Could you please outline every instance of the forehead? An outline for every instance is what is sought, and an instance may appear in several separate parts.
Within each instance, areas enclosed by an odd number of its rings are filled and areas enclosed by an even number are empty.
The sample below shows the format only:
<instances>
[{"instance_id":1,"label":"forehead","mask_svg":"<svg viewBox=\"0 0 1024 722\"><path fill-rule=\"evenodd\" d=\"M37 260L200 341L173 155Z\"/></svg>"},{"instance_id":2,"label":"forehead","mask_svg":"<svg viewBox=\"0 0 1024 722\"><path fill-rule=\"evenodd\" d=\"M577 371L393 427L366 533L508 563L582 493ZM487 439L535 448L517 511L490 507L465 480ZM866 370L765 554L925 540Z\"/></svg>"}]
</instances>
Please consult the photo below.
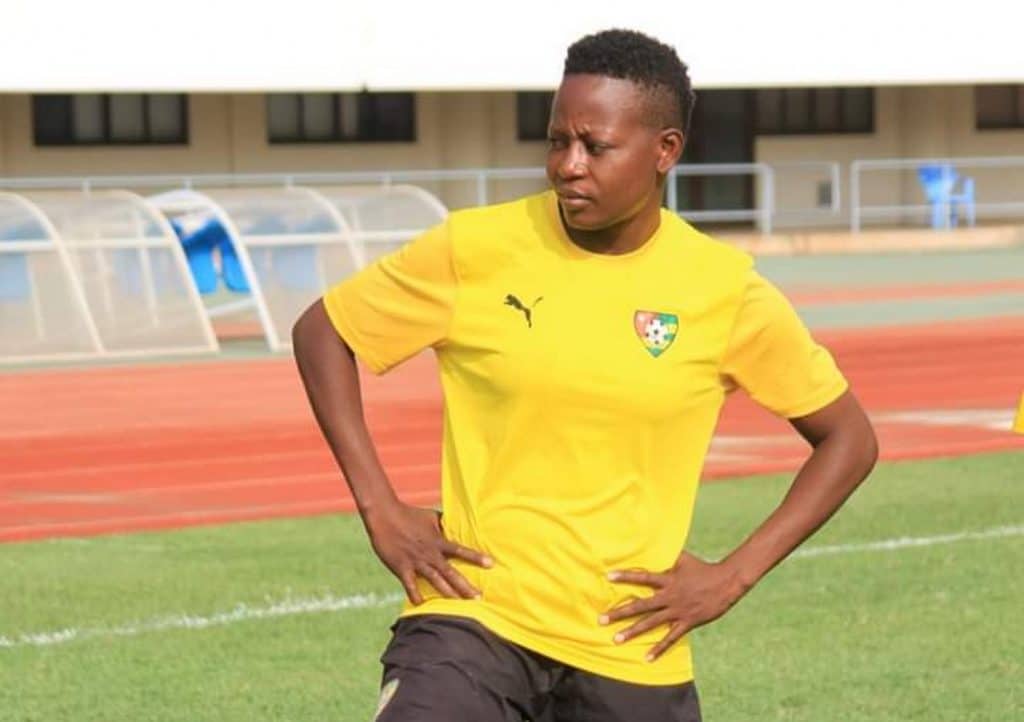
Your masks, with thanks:
<instances>
[{"instance_id":1,"label":"forehead","mask_svg":"<svg viewBox=\"0 0 1024 722\"><path fill-rule=\"evenodd\" d=\"M642 124L648 113L648 91L630 80L587 74L572 74L564 77L557 91L552 108L552 125L557 127L568 126L586 126L610 128L629 127Z\"/></svg>"}]
</instances>

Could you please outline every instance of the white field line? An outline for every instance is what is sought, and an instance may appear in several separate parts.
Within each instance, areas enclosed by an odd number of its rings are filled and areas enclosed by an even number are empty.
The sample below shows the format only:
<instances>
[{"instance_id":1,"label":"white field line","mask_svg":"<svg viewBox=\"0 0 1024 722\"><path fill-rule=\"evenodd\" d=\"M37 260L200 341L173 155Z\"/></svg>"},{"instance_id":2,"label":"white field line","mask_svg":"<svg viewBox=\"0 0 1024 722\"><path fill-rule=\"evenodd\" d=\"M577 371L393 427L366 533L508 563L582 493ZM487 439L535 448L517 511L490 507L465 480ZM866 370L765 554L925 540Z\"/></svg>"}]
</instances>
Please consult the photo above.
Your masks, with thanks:
<instances>
[{"instance_id":1,"label":"white field line","mask_svg":"<svg viewBox=\"0 0 1024 722\"><path fill-rule=\"evenodd\" d=\"M796 550L790 558L805 558L861 552L884 552L954 543L962 541L981 540L1024 536L1024 525L1016 525L991 528L987 530L968 532L969 531L926 537L903 537L866 543L810 547Z\"/></svg>"},{"instance_id":2,"label":"white field line","mask_svg":"<svg viewBox=\"0 0 1024 722\"><path fill-rule=\"evenodd\" d=\"M244 621L276 618L307 614L333 612L389 606L401 600L402 596L397 594L380 595L371 593L340 597L327 594L312 598L288 598L262 606L237 605L232 611L215 613L209 616L188 615L171 615L114 627L77 628L71 627L48 632L19 634L13 637L0 636L0 649L27 646L49 646L100 637L136 636L145 633L179 629L194 630L229 625Z\"/></svg>"},{"instance_id":3,"label":"white field line","mask_svg":"<svg viewBox=\"0 0 1024 722\"><path fill-rule=\"evenodd\" d=\"M371 593L340 597L328 594L310 598L288 598L261 606L237 605L232 611L215 613L209 616L189 615L171 615L114 627L76 628L72 627L46 632L23 633L10 636L0 636L0 650L30 646L38 647L59 645L75 641L106 637L126 637L168 630L197 630L255 620L383 607L398 603L404 596L400 594L381 595ZM888 552L955 543L963 541L986 540L1024 536L1024 524L924 537L902 537L872 542L803 548L793 553L790 558L795 559L864 552Z\"/></svg>"}]
</instances>

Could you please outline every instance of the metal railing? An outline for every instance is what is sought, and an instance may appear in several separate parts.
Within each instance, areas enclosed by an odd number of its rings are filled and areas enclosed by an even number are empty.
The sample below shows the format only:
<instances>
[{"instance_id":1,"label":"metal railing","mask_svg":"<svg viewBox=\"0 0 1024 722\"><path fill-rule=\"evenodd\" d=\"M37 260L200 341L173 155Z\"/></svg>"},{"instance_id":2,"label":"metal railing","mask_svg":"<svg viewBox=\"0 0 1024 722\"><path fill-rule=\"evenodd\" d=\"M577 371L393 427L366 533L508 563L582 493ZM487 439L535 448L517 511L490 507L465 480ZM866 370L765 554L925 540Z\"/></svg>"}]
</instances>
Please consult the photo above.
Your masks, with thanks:
<instances>
[{"instance_id":1,"label":"metal railing","mask_svg":"<svg viewBox=\"0 0 1024 722\"><path fill-rule=\"evenodd\" d=\"M741 209L686 210L681 212L688 220L699 221L716 221L757 220L763 233L771 233L775 203L774 171L769 165L762 163L736 163L734 164L699 164L677 165L668 175L666 184L667 204L671 210L678 212L678 177L753 175L758 182L760 201L754 208Z\"/></svg>"},{"instance_id":2,"label":"metal railing","mask_svg":"<svg viewBox=\"0 0 1024 722\"><path fill-rule=\"evenodd\" d=\"M666 205L690 220L712 222L753 221L762 233L770 233L784 221L799 220L820 221L821 225L843 224L843 175L840 163L833 161L795 161L768 163L689 164L677 165L667 177ZM502 181L545 181L545 170L539 167L507 168L419 169L340 172L221 174L125 175L67 177L44 177L0 178L0 190L82 190L118 188L155 189L254 186L356 184L441 184L464 183L463 198L478 205L485 205L497 199L493 184ZM910 216L921 217L931 209L921 193L922 202L870 203L864 201L867 175L884 172L916 171L922 165L947 164L957 169L1018 169L1024 174L1024 156L992 157L861 159L850 162L847 176L849 186L848 221L851 231L860 232L866 221L890 219L903 223ZM680 178L738 176L753 176L757 197L751 208L713 208L697 210L680 209ZM780 204L780 187L785 191L791 182L785 179L795 172L816 174L820 182L828 182L828 201L819 205L791 208ZM1020 200L975 202L977 217L1024 216L1024 197ZM983 185L977 192L979 198L985 197ZM900 199L905 192L900 188L894 194ZM919 186L916 178L911 184L916 190Z\"/></svg>"},{"instance_id":3,"label":"metal railing","mask_svg":"<svg viewBox=\"0 0 1024 722\"><path fill-rule=\"evenodd\" d=\"M920 158L885 159L861 159L851 162L849 170L850 204L850 230L859 233L867 219L897 219L901 221L911 214L927 214L932 209L928 203L866 204L862 201L864 176L867 172L915 170L924 165L948 165L956 169L1016 168L1024 172L1024 156L996 157ZM1024 193L1021 201L997 202L974 202L976 216L991 216L1024 215Z\"/></svg>"},{"instance_id":4,"label":"metal railing","mask_svg":"<svg viewBox=\"0 0 1024 722\"><path fill-rule=\"evenodd\" d=\"M777 218L806 215L836 217L840 211L840 168L838 163L825 161L769 164L765 163L693 164L677 165L668 176L666 186L666 205L692 221L724 222L749 220L755 222L762 233L771 233ZM543 181L546 177L545 170L539 167L514 168L418 169L375 171L230 174L117 175L101 176L18 178L0 180L0 188L15 190L79 190L85 192L95 189L123 188L142 189L194 189L219 187L299 185L429 183L471 183L473 200L478 205L485 205L493 201L492 183L502 181L531 180ZM757 199L752 208L726 208L679 211L679 177L715 177L753 175L757 190ZM777 173L796 168L822 170L830 179L832 196L829 208L779 209L776 201Z\"/></svg>"}]
</instances>

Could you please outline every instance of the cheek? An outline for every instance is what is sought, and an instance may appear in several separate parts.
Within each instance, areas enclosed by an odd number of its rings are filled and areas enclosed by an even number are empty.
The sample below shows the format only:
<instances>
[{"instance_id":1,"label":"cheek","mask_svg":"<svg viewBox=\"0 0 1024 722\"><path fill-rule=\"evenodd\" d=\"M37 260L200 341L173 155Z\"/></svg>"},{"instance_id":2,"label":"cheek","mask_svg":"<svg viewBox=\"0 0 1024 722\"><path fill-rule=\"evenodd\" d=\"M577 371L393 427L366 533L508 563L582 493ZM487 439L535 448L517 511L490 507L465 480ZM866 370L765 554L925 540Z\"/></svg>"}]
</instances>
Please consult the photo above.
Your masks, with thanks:
<instances>
[{"instance_id":1,"label":"cheek","mask_svg":"<svg viewBox=\"0 0 1024 722\"><path fill-rule=\"evenodd\" d=\"M619 160L610 164L604 169L603 175L607 188L614 188L616 197L620 200L620 205L627 206L632 205L639 198L644 197L650 192L655 174L655 170L645 160L633 157Z\"/></svg>"}]
</instances>

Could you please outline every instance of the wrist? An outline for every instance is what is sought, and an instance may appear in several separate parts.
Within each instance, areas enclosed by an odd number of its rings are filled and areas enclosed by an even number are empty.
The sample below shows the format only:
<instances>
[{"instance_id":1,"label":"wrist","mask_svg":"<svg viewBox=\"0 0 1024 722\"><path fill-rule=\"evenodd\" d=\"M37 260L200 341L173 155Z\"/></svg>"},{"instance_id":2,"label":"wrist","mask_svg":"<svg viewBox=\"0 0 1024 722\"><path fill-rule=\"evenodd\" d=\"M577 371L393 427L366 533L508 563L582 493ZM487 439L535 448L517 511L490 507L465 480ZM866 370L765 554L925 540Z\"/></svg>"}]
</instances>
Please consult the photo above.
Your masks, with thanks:
<instances>
[{"instance_id":1,"label":"wrist","mask_svg":"<svg viewBox=\"0 0 1024 722\"><path fill-rule=\"evenodd\" d=\"M726 575L727 588L732 599L737 600L741 598L753 588L760 579L761 575L735 555L731 555L719 563Z\"/></svg>"},{"instance_id":2,"label":"wrist","mask_svg":"<svg viewBox=\"0 0 1024 722\"><path fill-rule=\"evenodd\" d=\"M366 527L370 528L391 516L401 504L397 497L392 493L364 499L357 499L357 509Z\"/></svg>"}]
</instances>

